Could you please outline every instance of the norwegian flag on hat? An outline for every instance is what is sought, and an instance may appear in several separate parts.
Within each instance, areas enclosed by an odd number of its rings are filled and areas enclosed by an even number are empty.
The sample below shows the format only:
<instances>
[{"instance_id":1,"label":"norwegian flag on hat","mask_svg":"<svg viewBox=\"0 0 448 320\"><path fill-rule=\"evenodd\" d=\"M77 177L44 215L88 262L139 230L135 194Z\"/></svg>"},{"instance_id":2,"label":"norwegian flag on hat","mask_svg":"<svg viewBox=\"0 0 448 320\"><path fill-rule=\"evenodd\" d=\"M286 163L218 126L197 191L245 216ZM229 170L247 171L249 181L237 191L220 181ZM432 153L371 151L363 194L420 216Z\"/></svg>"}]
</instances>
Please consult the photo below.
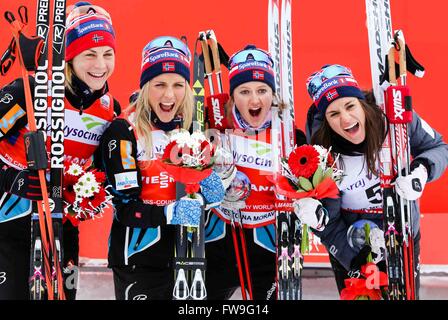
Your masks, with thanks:
<instances>
[{"instance_id":1,"label":"norwegian flag on hat","mask_svg":"<svg viewBox=\"0 0 448 320\"><path fill-rule=\"evenodd\" d=\"M262 71L254 70L252 75L253 77L253 79L258 80L264 80L264 72Z\"/></svg>"},{"instance_id":2,"label":"norwegian flag on hat","mask_svg":"<svg viewBox=\"0 0 448 320\"><path fill-rule=\"evenodd\" d=\"M326 95L327 101L331 101L339 96L339 95L336 89L334 89L326 93Z\"/></svg>"},{"instance_id":3,"label":"norwegian flag on hat","mask_svg":"<svg viewBox=\"0 0 448 320\"><path fill-rule=\"evenodd\" d=\"M166 62L162 63L162 70L165 72L171 72L175 71L175 66L174 62Z\"/></svg>"}]
</instances>

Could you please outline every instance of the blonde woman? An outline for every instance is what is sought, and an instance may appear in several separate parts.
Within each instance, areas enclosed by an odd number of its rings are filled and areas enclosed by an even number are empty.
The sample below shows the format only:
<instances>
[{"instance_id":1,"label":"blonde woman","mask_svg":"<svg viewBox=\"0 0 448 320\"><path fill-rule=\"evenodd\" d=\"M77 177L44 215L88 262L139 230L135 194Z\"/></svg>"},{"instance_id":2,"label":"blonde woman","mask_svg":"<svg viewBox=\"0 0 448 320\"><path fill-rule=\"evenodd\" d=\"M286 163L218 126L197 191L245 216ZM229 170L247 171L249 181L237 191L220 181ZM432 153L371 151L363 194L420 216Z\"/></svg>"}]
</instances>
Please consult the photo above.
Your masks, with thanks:
<instances>
[{"instance_id":1,"label":"blonde woman","mask_svg":"<svg viewBox=\"0 0 448 320\"><path fill-rule=\"evenodd\" d=\"M179 128L189 129L192 122L193 100L192 90L189 85L191 53L185 43L175 37L163 36L155 39L147 44L143 50L139 93L121 117L115 120L104 134L102 143L103 159L108 181L111 186L114 197L115 214L111 230L108 263L114 274L115 295L117 299L171 299L174 282L172 264L175 242L175 225L198 225L203 205L222 200L224 196L224 189L220 179L215 173L201 182L201 197L194 199L183 198L176 201L175 181L162 169L156 160L162 154L168 142L167 132Z\"/></svg>"}]
</instances>

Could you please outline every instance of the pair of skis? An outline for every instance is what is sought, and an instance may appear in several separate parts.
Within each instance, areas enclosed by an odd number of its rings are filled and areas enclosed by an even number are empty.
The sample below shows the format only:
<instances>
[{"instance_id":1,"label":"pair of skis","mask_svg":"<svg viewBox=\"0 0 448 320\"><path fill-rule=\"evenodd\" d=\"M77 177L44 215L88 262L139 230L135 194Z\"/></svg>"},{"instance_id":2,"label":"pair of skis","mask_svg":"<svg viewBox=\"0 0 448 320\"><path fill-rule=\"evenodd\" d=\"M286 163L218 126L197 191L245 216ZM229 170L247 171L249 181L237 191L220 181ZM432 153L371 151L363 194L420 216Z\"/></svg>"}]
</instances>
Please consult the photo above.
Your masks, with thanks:
<instances>
[{"instance_id":1,"label":"pair of skis","mask_svg":"<svg viewBox=\"0 0 448 320\"><path fill-rule=\"evenodd\" d=\"M292 40L291 0L283 0L280 8L280 0L269 0L268 9L268 29L269 51L273 57L276 87L276 95L279 103L285 104L284 109L273 105L272 112L272 129L271 138L273 151L279 153L273 156L274 174L281 174L281 169L280 159L289 156L295 146L294 96L293 83ZM295 215L281 209L278 205L288 200L284 197L276 194L276 239L277 273L276 277L277 283L277 299L282 300L300 300L302 296L302 288L301 277L303 266L303 256L300 250L302 235L302 225Z\"/></svg>"},{"instance_id":2,"label":"pair of skis","mask_svg":"<svg viewBox=\"0 0 448 320\"><path fill-rule=\"evenodd\" d=\"M62 194L64 161L64 123L65 109L64 105L65 91L65 34L66 0L54 0L50 6L50 0L38 0L37 5L36 30L39 37L43 38L44 42L35 74L34 104L27 100L27 113L30 130L36 139L25 139L25 144L31 146L39 144L40 148L35 150L34 158L39 157L41 166L38 168L44 196L44 206L39 202L33 205L31 228L30 291L31 300L54 299L65 299L63 274L61 265L63 260L62 234L63 202ZM45 175L47 164L47 151L44 145L48 134L50 141L50 185L49 189L50 197L48 199ZM47 112L51 112L50 117Z\"/></svg>"},{"instance_id":3,"label":"pair of skis","mask_svg":"<svg viewBox=\"0 0 448 320\"><path fill-rule=\"evenodd\" d=\"M388 287L388 299L393 300L412 300L416 299L415 276L414 272L415 268L411 206L410 202L397 195L391 180L396 176L408 175L410 171L410 158L409 125L412 121L412 108L409 90L406 86L407 65L406 60L406 47L402 30L392 33L392 22L390 4L390 0L366 0L366 5L373 90L376 102L387 116L389 129L380 154L380 178L383 196L384 230L385 234L387 270L389 282ZM390 86L383 90L381 79L384 73L388 73ZM395 57L397 53L399 64L399 82L396 78ZM414 74L418 76L423 76L423 68Z\"/></svg>"},{"instance_id":4,"label":"pair of skis","mask_svg":"<svg viewBox=\"0 0 448 320\"><path fill-rule=\"evenodd\" d=\"M205 211L203 206L199 227L195 228L189 228L181 226L176 226L176 237L174 267L174 279L173 300L204 300L208 297L205 285L205 272L206 268L205 249L205 234L204 230L205 224ZM200 32L195 44L195 48L193 66L193 91L195 104L193 114L193 131L205 131L205 123L206 111L204 103L205 90L204 89L204 75L208 74L210 69L210 60L208 54L207 36L205 32ZM177 199L185 194L184 187L177 183ZM200 42L203 49L202 56L197 52L198 42ZM204 74L204 65L206 65L207 69ZM207 51L203 48L207 46Z\"/></svg>"}]
</instances>

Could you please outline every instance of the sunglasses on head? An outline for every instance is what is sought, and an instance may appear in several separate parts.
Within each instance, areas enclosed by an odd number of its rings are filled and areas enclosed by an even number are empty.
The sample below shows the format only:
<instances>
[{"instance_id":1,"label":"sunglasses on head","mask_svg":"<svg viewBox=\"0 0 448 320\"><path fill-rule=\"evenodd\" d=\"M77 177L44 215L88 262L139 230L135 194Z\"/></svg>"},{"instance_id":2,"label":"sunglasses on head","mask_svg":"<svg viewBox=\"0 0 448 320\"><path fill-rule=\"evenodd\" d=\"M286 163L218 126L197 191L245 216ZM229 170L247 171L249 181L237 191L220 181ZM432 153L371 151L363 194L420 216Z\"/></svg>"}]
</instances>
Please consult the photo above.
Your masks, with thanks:
<instances>
[{"instance_id":1,"label":"sunglasses on head","mask_svg":"<svg viewBox=\"0 0 448 320\"><path fill-rule=\"evenodd\" d=\"M229 60L229 67L231 68L237 64L245 62L249 60L253 60L266 63L273 67L274 63L269 53L261 49L255 48L253 49L246 49L238 52L231 56Z\"/></svg>"},{"instance_id":2,"label":"sunglasses on head","mask_svg":"<svg viewBox=\"0 0 448 320\"><path fill-rule=\"evenodd\" d=\"M310 96L314 96L322 84L327 80L334 77L339 76L343 76L343 75L352 77L352 73L350 69L346 67L339 65L335 64L333 65L327 65L317 72L313 73L307 80L307 89Z\"/></svg>"},{"instance_id":3,"label":"sunglasses on head","mask_svg":"<svg viewBox=\"0 0 448 320\"><path fill-rule=\"evenodd\" d=\"M189 60L191 60L191 54L189 49L186 43L179 39L175 37L167 36L162 36L153 40L148 44L145 46L144 51L151 51L165 47L169 48L173 48L179 51L185 55L188 59Z\"/></svg>"}]
</instances>

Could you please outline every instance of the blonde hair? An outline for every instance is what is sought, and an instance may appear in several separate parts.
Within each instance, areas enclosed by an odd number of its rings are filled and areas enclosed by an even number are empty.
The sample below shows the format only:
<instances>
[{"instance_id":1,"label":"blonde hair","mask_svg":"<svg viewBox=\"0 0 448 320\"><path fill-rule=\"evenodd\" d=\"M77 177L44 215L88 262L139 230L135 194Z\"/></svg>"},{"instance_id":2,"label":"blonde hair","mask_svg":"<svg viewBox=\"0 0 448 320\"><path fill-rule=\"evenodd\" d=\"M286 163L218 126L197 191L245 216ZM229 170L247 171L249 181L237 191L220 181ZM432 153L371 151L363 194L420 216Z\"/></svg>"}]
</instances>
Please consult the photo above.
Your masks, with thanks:
<instances>
[{"instance_id":1,"label":"blonde hair","mask_svg":"<svg viewBox=\"0 0 448 320\"><path fill-rule=\"evenodd\" d=\"M137 99L127 107L124 113L127 115L135 111L135 126L138 137L143 139L145 152L148 156L152 156L152 131L154 127L151 121L151 112L152 108L149 104L149 80L139 92ZM188 130L192 123L194 100L193 92L187 81L184 98L176 114L182 116L182 128Z\"/></svg>"},{"instance_id":2,"label":"blonde hair","mask_svg":"<svg viewBox=\"0 0 448 320\"><path fill-rule=\"evenodd\" d=\"M65 68L65 87L73 94L75 94L75 92L72 81L72 76L75 74L71 60L70 62L67 62Z\"/></svg>"}]
</instances>

